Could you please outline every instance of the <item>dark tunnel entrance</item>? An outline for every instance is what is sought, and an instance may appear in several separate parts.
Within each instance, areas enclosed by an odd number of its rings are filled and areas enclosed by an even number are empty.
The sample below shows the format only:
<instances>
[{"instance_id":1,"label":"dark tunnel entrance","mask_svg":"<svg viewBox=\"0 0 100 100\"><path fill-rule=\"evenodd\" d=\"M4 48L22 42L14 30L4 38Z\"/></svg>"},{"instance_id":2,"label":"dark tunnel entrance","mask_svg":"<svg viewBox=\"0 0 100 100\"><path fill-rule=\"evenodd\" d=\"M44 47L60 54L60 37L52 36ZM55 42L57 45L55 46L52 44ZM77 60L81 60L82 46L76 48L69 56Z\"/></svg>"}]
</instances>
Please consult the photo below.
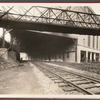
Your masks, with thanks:
<instances>
[{"instance_id":1,"label":"dark tunnel entrance","mask_svg":"<svg viewBox=\"0 0 100 100\"><path fill-rule=\"evenodd\" d=\"M26 31L20 30L13 30L11 33L11 35L20 41L20 52L24 52L28 54L29 57L33 60L46 60L50 61L51 60L55 60L60 59L58 60L63 60L63 61L67 59L65 58L68 58L69 53L74 52L75 54L75 38L74 40L71 38L56 36L52 35L48 35L39 33Z\"/></svg>"}]
</instances>

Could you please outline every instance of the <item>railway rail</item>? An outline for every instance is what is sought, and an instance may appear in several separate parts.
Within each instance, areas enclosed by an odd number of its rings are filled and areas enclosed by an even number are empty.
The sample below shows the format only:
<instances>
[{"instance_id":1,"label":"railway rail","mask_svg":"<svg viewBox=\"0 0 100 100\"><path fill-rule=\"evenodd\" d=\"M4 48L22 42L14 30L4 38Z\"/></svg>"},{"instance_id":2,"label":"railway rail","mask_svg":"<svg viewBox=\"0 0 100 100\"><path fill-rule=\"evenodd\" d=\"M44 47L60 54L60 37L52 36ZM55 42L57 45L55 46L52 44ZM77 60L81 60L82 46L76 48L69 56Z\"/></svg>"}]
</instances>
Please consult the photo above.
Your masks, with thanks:
<instances>
[{"instance_id":1,"label":"railway rail","mask_svg":"<svg viewBox=\"0 0 100 100\"><path fill-rule=\"evenodd\" d=\"M57 67L48 65L44 64L46 63L39 62L35 62L35 65L45 74L52 80L56 83L57 83L59 87L60 87L64 90L65 94L74 94L89 95L99 95L100 93L100 80L98 79L96 79L86 76L83 75L69 70L65 70L62 68Z\"/></svg>"}]
</instances>

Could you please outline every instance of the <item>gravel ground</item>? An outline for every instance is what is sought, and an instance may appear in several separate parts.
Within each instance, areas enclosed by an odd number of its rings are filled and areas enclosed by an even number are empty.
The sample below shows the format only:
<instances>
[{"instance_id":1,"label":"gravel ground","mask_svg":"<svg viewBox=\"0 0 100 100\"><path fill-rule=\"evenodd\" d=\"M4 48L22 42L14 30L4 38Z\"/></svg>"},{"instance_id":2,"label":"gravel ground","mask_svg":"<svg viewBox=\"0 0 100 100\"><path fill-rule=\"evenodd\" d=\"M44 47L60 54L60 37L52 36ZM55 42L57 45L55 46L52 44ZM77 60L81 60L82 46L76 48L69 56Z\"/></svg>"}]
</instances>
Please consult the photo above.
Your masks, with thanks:
<instances>
[{"instance_id":1,"label":"gravel ground","mask_svg":"<svg viewBox=\"0 0 100 100\"><path fill-rule=\"evenodd\" d=\"M64 62L50 62L52 63L63 66L66 66L71 68L78 69L84 71L82 70L86 71L99 74L100 76L100 63L99 62L95 63L97 62L93 63L78 63Z\"/></svg>"},{"instance_id":2,"label":"gravel ground","mask_svg":"<svg viewBox=\"0 0 100 100\"><path fill-rule=\"evenodd\" d=\"M22 66L11 68L4 70L0 71L0 94L23 94L40 95L65 95L65 94L61 87L57 86L61 84L59 84L53 83L55 82L50 79L36 67L33 63L29 62L30 63L25 63L24 66ZM52 66L50 65L54 66L70 70L80 73L86 74L89 75L94 76L94 73L90 73L90 72L83 71L76 69L64 66L48 63L44 63L46 64ZM72 94L79 94L77 95L82 94L76 91L73 91L73 93L71 92L66 93L67 95ZM92 91L92 90L93 89L89 90ZM99 89L98 90L99 92Z\"/></svg>"},{"instance_id":3,"label":"gravel ground","mask_svg":"<svg viewBox=\"0 0 100 100\"><path fill-rule=\"evenodd\" d=\"M90 72L85 70L75 69L74 67L72 68L68 66L64 66L56 64L50 63L45 62L45 64L54 66L62 68L73 71L79 73L92 77L94 77L100 79L100 74L94 73L95 72Z\"/></svg>"},{"instance_id":4,"label":"gravel ground","mask_svg":"<svg viewBox=\"0 0 100 100\"><path fill-rule=\"evenodd\" d=\"M50 79L46 76L45 75L45 74L40 71L37 67L33 65L31 65L35 67L34 68L33 72L37 77L39 81L39 82L42 86L43 90L44 90L45 94L51 95L64 94L63 90L60 88L58 88L60 87L56 84Z\"/></svg>"},{"instance_id":5,"label":"gravel ground","mask_svg":"<svg viewBox=\"0 0 100 100\"><path fill-rule=\"evenodd\" d=\"M0 71L0 94L33 94L38 93L41 92L42 94L42 91L40 91L38 90L39 88L40 87L41 89L41 85L37 82L37 79L35 75L33 74L32 69L33 68L30 68L28 64L25 64L24 66L12 68L6 70ZM34 76L33 78L31 77ZM37 90L39 91L37 92L37 91ZM38 87L37 86L38 84Z\"/></svg>"},{"instance_id":6,"label":"gravel ground","mask_svg":"<svg viewBox=\"0 0 100 100\"><path fill-rule=\"evenodd\" d=\"M19 94L17 95L24 94L39 95L51 95L51 94L53 95L64 94L64 93L61 88L59 88L57 84L56 84L46 76L36 67L31 63L25 63L24 66L17 67L11 68L4 70L0 71L0 94Z\"/></svg>"}]
</instances>

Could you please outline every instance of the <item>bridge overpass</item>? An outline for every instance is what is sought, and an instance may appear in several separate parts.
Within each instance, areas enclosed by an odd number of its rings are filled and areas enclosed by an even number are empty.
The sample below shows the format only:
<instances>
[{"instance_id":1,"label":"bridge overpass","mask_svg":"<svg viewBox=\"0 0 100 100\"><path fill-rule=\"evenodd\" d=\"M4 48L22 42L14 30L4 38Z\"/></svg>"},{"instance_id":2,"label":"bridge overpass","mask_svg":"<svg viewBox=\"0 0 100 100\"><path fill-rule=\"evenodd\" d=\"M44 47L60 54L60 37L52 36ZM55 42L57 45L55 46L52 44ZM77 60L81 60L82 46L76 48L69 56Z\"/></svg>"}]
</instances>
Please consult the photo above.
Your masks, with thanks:
<instances>
[{"instance_id":1,"label":"bridge overpass","mask_svg":"<svg viewBox=\"0 0 100 100\"><path fill-rule=\"evenodd\" d=\"M74 11L69 9L62 9L46 7L34 6L33 6L28 9L22 8L24 7L17 8L21 10L17 11L14 7L7 7L9 8L3 7L0 11L0 27L2 27L11 32L12 37L16 38L20 43L20 47L21 51L27 52L30 56L39 57L44 57L54 56L58 54L62 54L66 52L66 49L68 53L68 48L72 48L75 47L76 46L77 42L77 37L70 38L65 35L72 34L91 35L95 35L99 36L100 34L100 15L93 13L89 7L84 7L84 9L87 9L87 12L78 11ZM72 52L76 52L74 48L72 51ZM55 36L51 34L52 33L56 34L55 35ZM58 35L61 34L62 36ZM47 33L49 32L50 34Z\"/></svg>"},{"instance_id":2,"label":"bridge overpass","mask_svg":"<svg viewBox=\"0 0 100 100\"><path fill-rule=\"evenodd\" d=\"M68 33L73 34L78 34L95 35L100 35L100 15L95 14L91 11L89 7L85 7L86 10L87 8L87 12L74 11L66 9L51 8L47 7L33 6L26 10L25 8L20 8L21 11L18 12L14 7L9 8L7 11L4 11L2 8L0 14L1 15L0 20L0 27L3 27L7 29L18 29L31 30L35 30L42 31L63 33L68 34Z\"/></svg>"}]
</instances>

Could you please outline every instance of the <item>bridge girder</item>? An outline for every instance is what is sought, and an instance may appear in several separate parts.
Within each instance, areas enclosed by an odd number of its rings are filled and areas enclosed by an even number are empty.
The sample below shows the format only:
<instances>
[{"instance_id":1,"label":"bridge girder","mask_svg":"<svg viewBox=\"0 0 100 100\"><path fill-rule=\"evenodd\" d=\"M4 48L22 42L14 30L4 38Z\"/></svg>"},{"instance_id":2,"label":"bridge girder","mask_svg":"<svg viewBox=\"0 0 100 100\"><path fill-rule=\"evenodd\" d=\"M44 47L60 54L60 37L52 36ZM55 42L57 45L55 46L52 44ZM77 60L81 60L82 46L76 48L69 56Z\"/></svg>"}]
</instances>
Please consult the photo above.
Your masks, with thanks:
<instances>
[{"instance_id":1,"label":"bridge girder","mask_svg":"<svg viewBox=\"0 0 100 100\"><path fill-rule=\"evenodd\" d=\"M6 11L7 12L5 16L2 16L4 17L0 19L0 26L3 27L15 29L22 29L20 28L27 30L35 30L44 31L57 32L77 34L97 35L100 35L100 15L94 14L89 8L88 12L89 11L88 13L76 11L74 11L66 9L62 9L46 7L33 6L26 10L25 8L21 8L21 11L19 11L23 13L14 13L18 11L15 11L14 7L8 12ZM5 11L0 13L2 14L1 15L5 14ZM12 12L13 11L13 14Z\"/></svg>"},{"instance_id":2,"label":"bridge girder","mask_svg":"<svg viewBox=\"0 0 100 100\"><path fill-rule=\"evenodd\" d=\"M28 22L27 23L25 22L20 21L6 20L0 20L0 27L3 27L7 29L14 29L29 30L36 30L40 31L55 32L69 34L74 34L89 35L98 35L99 37L100 33L100 29L85 28L83 27L76 27L72 26L60 25L42 23Z\"/></svg>"}]
</instances>

